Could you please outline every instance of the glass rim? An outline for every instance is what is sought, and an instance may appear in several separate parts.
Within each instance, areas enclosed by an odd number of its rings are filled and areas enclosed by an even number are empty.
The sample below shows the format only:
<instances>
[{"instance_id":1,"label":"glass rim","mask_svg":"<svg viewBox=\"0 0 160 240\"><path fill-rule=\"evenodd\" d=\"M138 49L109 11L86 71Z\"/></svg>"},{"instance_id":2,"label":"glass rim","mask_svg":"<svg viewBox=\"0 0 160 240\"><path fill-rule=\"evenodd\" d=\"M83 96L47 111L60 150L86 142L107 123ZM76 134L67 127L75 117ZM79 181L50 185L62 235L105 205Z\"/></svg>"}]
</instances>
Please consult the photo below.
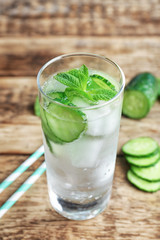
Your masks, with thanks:
<instances>
[{"instance_id":1,"label":"glass rim","mask_svg":"<svg viewBox=\"0 0 160 240\"><path fill-rule=\"evenodd\" d=\"M74 52L76 53L72 53L60 55L51 59L42 66L39 71L37 75L37 83L39 91L46 97L49 101L61 106L68 108L75 109L82 109L86 110L103 107L113 102L120 96L124 89L125 85L125 76L122 70L117 63L116 63L108 58L107 57L96 54L89 53L83 52ZM115 66L119 71L121 76L122 81L122 85L120 89L116 95L111 99L102 103L95 105L85 107L71 106L60 103L54 100L50 97L43 91L39 80L42 73L45 69L47 67L51 64L57 61L67 57L73 57L76 56L85 56L98 58L110 63L111 64Z\"/></svg>"}]
</instances>

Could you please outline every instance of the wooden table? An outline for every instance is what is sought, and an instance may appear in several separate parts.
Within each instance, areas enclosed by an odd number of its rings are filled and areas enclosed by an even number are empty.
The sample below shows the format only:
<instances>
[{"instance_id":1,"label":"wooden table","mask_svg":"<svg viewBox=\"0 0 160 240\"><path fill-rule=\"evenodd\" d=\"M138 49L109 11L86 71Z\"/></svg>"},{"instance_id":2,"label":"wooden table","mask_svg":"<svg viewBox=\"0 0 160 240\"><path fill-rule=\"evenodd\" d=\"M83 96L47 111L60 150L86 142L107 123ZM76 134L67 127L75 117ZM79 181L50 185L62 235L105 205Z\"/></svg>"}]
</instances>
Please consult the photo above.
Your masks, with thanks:
<instances>
[{"instance_id":1,"label":"wooden table","mask_svg":"<svg viewBox=\"0 0 160 240\"><path fill-rule=\"evenodd\" d=\"M50 59L61 54L73 52L89 52L104 55L118 63L125 73L127 82L137 73L145 71L151 72L160 77L160 0L145 1L105 0L72 0L68 1L64 0L41 0L30 1L14 0L0 1L0 113L0 182L5 178L42 144L40 121L33 113L33 104L37 94L36 75L41 66ZM126 174L128 167L121 152L121 147L128 139L140 136L150 136L154 138L160 143L160 104L158 100L146 118L138 121L122 117L119 140L117 161L112 196L108 208L101 214L95 218L87 221L71 221L64 218L51 209L48 198L45 174L31 187L0 221L0 240L17 240L21 239L36 240L40 239L45 240L89 240L93 239L112 240L160 240L160 191L156 193L145 193L133 187L126 179ZM32 166L7 189L0 196L0 205L2 205L40 164L43 160L42 156L39 161Z\"/></svg>"}]
</instances>

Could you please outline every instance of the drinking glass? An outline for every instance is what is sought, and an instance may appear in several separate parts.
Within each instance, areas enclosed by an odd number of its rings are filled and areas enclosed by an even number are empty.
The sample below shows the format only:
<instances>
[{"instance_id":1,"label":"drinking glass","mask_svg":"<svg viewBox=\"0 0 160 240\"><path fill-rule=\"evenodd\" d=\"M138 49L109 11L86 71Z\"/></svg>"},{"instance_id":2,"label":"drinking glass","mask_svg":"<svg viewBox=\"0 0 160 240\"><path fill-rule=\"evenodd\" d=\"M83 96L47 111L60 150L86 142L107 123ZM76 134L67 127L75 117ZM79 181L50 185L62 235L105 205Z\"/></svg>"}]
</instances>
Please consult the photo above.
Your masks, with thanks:
<instances>
[{"instance_id":1,"label":"drinking glass","mask_svg":"<svg viewBox=\"0 0 160 240\"><path fill-rule=\"evenodd\" d=\"M41 111L41 118L43 134L43 143L44 143L47 178L50 203L55 210L66 218L77 220L83 220L92 218L103 211L108 204L111 194L115 165L120 124L123 93L125 82L125 78L121 69L117 64L105 57L93 54L83 53L76 53L59 56L54 58L45 64L39 71L37 78ZM110 100L96 105L79 107L66 105L55 101L46 95L45 89L52 92L61 91L64 86L54 84L54 77L57 73L62 72L75 68L80 68L84 63L90 71L95 71L113 81L117 89L117 95ZM62 138L65 139L66 134L71 134L83 126L85 126L84 131L69 142L60 140L57 136L57 130L61 133ZM78 119L70 118L70 114L80 111L85 117L83 121ZM54 110L49 110L48 105L52 104Z\"/></svg>"}]
</instances>

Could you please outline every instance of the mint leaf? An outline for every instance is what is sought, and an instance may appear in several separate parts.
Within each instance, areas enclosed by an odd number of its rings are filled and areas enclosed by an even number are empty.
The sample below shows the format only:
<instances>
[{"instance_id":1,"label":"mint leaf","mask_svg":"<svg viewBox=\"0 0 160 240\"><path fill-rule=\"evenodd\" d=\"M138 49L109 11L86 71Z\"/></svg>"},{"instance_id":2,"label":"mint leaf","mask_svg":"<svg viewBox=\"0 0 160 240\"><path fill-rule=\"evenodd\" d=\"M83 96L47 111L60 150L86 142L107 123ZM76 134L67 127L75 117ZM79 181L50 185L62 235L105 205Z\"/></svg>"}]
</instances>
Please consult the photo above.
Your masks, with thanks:
<instances>
[{"instance_id":1,"label":"mint leaf","mask_svg":"<svg viewBox=\"0 0 160 240\"><path fill-rule=\"evenodd\" d=\"M66 88L65 93L67 97L70 101L74 101L72 100L76 97L80 97L79 98L83 99L83 100L93 104L94 102L95 104L95 102L91 95L88 93L78 89Z\"/></svg>"},{"instance_id":2,"label":"mint leaf","mask_svg":"<svg viewBox=\"0 0 160 240\"><path fill-rule=\"evenodd\" d=\"M79 70L83 75L83 79L82 82L83 84L82 87L84 91L86 89L87 83L89 76L88 68L83 64L80 68Z\"/></svg>"},{"instance_id":3,"label":"mint leaf","mask_svg":"<svg viewBox=\"0 0 160 240\"><path fill-rule=\"evenodd\" d=\"M83 64L80 68L79 70L88 78L89 75L88 68Z\"/></svg>"},{"instance_id":4,"label":"mint leaf","mask_svg":"<svg viewBox=\"0 0 160 240\"><path fill-rule=\"evenodd\" d=\"M65 99L56 98L54 99L57 103L58 102L65 105L72 106L76 106L70 102L67 98Z\"/></svg>"},{"instance_id":5,"label":"mint leaf","mask_svg":"<svg viewBox=\"0 0 160 240\"><path fill-rule=\"evenodd\" d=\"M95 89L97 90L93 90L89 91L89 93L93 99L94 101L103 100L107 101L113 98L117 93L115 91L106 89Z\"/></svg>"},{"instance_id":6,"label":"mint leaf","mask_svg":"<svg viewBox=\"0 0 160 240\"><path fill-rule=\"evenodd\" d=\"M57 98L64 99L66 98L66 96L64 92L49 92L51 93L47 93L47 97L48 96L53 99L53 100Z\"/></svg>"},{"instance_id":7,"label":"mint leaf","mask_svg":"<svg viewBox=\"0 0 160 240\"><path fill-rule=\"evenodd\" d=\"M83 65L79 68L81 69L72 69L66 72L60 73L59 73L55 76L54 77L56 80L69 87L79 89L85 90L86 88L88 77L89 79L88 68L84 65Z\"/></svg>"},{"instance_id":8,"label":"mint leaf","mask_svg":"<svg viewBox=\"0 0 160 240\"><path fill-rule=\"evenodd\" d=\"M65 73L59 73L55 76L54 77L56 80L67 86L75 88L81 88L81 86L79 78L76 76L75 76L76 74L71 73L73 74L71 74L67 72Z\"/></svg>"},{"instance_id":9,"label":"mint leaf","mask_svg":"<svg viewBox=\"0 0 160 240\"><path fill-rule=\"evenodd\" d=\"M80 87L79 88L83 90L87 89L86 88L87 81L86 77L80 70L76 69L71 69L73 70L68 71L68 73L75 77L78 77L76 78L80 81L79 82Z\"/></svg>"}]
</instances>

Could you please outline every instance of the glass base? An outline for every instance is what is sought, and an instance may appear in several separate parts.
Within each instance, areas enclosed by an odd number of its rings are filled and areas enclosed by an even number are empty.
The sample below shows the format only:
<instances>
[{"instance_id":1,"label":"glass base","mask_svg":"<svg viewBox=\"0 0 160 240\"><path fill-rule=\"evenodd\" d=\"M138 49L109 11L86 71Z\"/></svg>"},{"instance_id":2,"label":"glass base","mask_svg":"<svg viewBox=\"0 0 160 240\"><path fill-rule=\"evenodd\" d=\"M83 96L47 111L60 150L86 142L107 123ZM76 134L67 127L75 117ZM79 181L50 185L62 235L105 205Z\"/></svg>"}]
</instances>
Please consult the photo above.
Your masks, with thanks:
<instances>
[{"instance_id":1,"label":"glass base","mask_svg":"<svg viewBox=\"0 0 160 240\"><path fill-rule=\"evenodd\" d=\"M69 219L76 220L85 220L93 218L99 214L105 209L108 204L110 198L111 192L112 191L110 191L102 197L96 200L91 201L88 203L84 204L74 203L70 201L65 200L59 197L54 193L53 192L49 192L50 201L52 206L55 210L57 212L61 215Z\"/></svg>"}]
</instances>

